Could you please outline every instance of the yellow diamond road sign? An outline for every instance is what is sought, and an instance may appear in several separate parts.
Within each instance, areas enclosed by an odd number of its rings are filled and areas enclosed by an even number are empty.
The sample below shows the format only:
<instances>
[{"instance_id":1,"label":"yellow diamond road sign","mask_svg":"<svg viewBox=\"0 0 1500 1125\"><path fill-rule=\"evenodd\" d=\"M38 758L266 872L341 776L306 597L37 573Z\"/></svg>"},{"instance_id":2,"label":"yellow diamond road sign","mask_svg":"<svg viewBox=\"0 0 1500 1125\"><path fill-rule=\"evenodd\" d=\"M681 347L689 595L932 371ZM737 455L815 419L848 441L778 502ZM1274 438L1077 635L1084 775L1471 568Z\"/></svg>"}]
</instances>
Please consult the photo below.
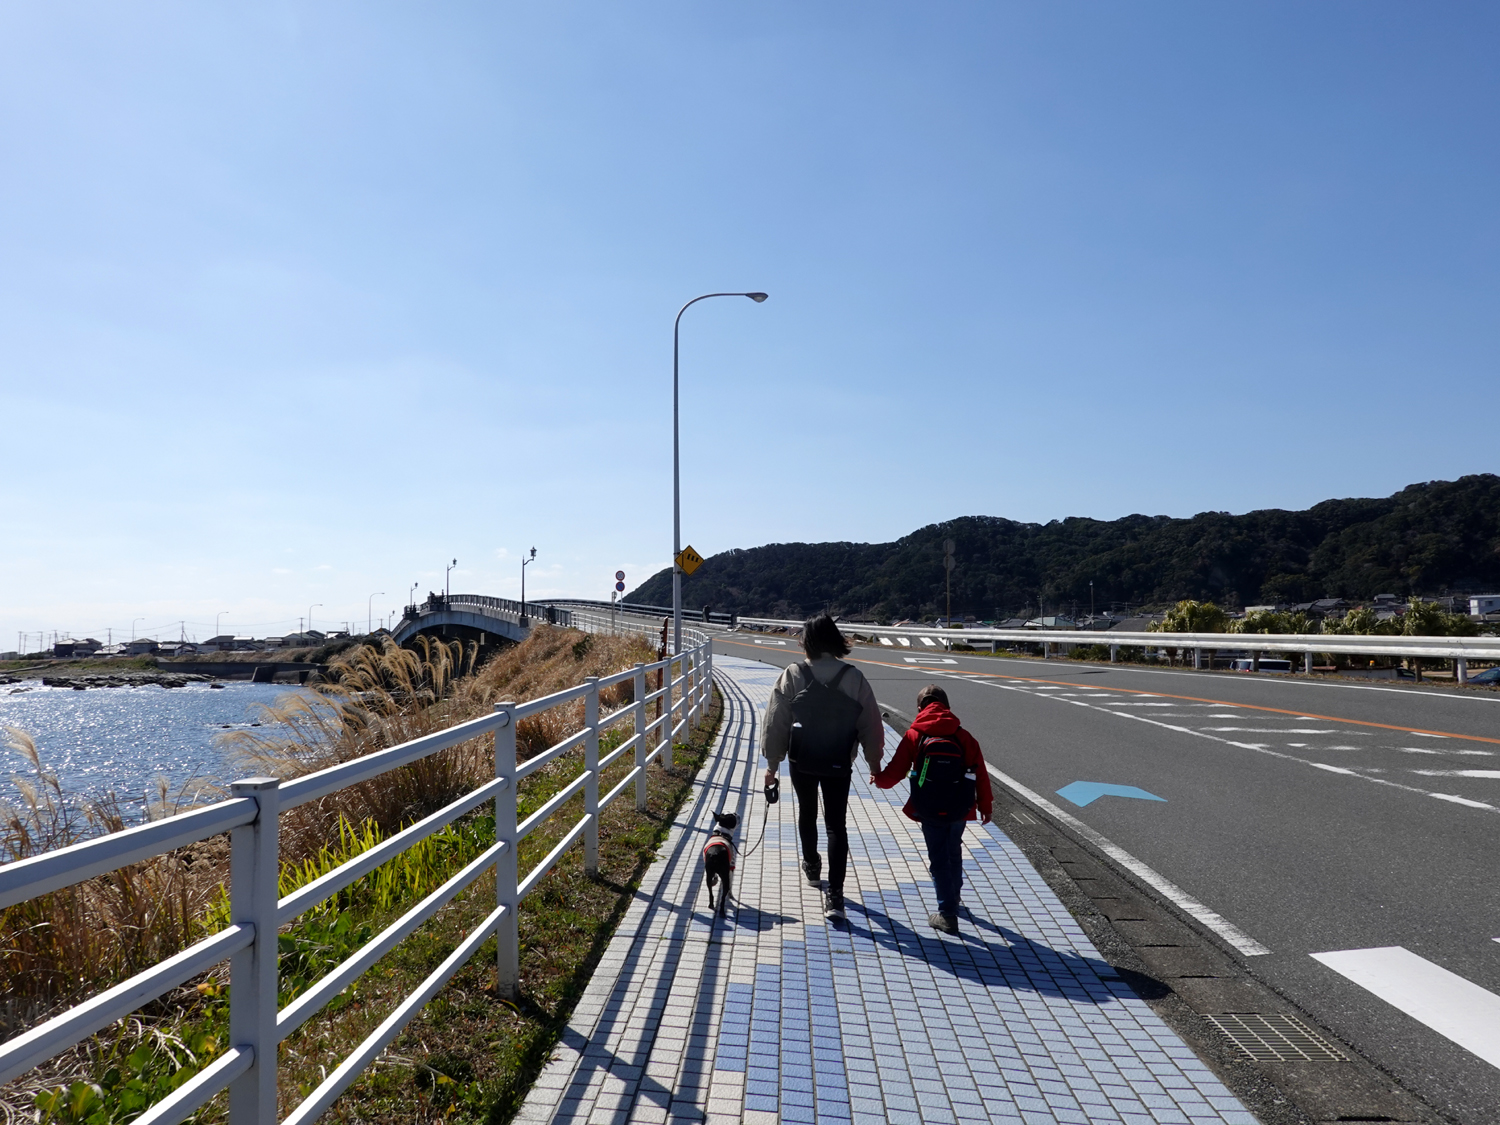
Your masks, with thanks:
<instances>
[{"instance_id":1,"label":"yellow diamond road sign","mask_svg":"<svg viewBox=\"0 0 1500 1125\"><path fill-rule=\"evenodd\" d=\"M675 560L678 567L684 574L691 575L705 560L689 545L684 548Z\"/></svg>"}]
</instances>

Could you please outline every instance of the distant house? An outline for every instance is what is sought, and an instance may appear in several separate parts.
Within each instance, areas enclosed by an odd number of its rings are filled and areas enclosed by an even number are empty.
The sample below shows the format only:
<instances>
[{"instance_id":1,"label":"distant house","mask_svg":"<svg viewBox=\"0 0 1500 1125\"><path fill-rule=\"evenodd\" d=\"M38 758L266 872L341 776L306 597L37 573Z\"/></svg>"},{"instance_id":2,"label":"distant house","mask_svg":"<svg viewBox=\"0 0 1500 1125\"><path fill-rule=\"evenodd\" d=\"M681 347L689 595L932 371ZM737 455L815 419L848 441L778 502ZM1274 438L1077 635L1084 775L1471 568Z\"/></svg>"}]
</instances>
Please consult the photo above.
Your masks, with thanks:
<instances>
[{"instance_id":1,"label":"distant house","mask_svg":"<svg viewBox=\"0 0 1500 1125\"><path fill-rule=\"evenodd\" d=\"M1478 616L1494 613L1500 613L1500 594L1470 595L1469 602L1469 615Z\"/></svg>"},{"instance_id":2,"label":"distant house","mask_svg":"<svg viewBox=\"0 0 1500 1125\"><path fill-rule=\"evenodd\" d=\"M198 645L188 642L180 641L176 642L169 642L159 645L159 653L172 656L178 656L196 654L199 650Z\"/></svg>"},{"instance_id":3,"label":"distant house","mask_svg":"<svg viewBox=\"0 0 1500 1125\"><path fill-rule=\"evenodd\" d=\"M133 656L140 655L154 654L159 650L159 645L155 640L148 638L137 638L126 645L126 653Z\"/></svg>"},{"instance_id":4,"label":"distant house","mask_svg":"<svg viewBox=\"0 0 1500 1125\"><path fill-rule=\"evenodd\" d=\"M285 637L277 636L269 636L263 639L263 644L266 649L277 648L285 646L287 642Z\"/></svg>"},{"instance_id":5,"label":"distant house","mask_svg":"<svg viewBox=\"0 0 1500 1125\"><path fill-rule=\"evenodd\" d=\"M125 655L128 645L124 642L102 646L95 655L107 657Z\"/></svg>"},{"instance_id":6,"label":"distant house","mask_svg":"<svg viewBox=\"0 0 1500 1125\"><path fill-rule=\"evenodd\" d=\"M210 638L206 641L199 643L200 650L205 652L222 651L228 651L233 648L235 637L229 634L225 634Z\"/></svg>"},{"instance_id":7,"label":"distant house","mask_svg":"<svg viewBox=\"0 0 1500 1125\"><path fill-rule=\"evenodd\" d=\"M80 657L94 655L103 645L93 637L80 640L69 639L57 642L53 646L53 657Z\"/></svg>"}]
</instances>

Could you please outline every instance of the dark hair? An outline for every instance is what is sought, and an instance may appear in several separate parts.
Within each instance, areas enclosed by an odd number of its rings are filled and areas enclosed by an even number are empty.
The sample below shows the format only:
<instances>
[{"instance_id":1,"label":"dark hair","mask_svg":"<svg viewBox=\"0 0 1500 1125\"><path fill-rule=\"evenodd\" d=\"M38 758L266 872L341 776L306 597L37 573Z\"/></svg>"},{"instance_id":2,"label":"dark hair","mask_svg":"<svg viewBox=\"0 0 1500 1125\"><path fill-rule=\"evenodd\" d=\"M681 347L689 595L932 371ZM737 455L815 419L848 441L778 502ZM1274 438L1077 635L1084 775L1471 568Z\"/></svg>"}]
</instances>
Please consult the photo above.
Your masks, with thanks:
<instances>
[{"instance_id":1,"label":"dark hair","mask_svg":"<svg viewBox=\"0 0 1500 1125\"><path fill-rule=\"evenodd\" d=\"M839 630L833 618L825 612L810 618L804 624L802 634L802 642L805 653L811 660L822 655L846 656L852 648Z\"/></svg>"},{"instance_id":2,"label":"dark hair","mask_svg":"<svg viewBox=\"0 0 1500 1125\"><path fill-rule=\"evenodd\" d=\"M917 702L919 710L934 702L942 704L945 708L949 707L949 700L945 690L938 686L929 684L920 690L917 697Z\"/></svg>"}]
</instances>

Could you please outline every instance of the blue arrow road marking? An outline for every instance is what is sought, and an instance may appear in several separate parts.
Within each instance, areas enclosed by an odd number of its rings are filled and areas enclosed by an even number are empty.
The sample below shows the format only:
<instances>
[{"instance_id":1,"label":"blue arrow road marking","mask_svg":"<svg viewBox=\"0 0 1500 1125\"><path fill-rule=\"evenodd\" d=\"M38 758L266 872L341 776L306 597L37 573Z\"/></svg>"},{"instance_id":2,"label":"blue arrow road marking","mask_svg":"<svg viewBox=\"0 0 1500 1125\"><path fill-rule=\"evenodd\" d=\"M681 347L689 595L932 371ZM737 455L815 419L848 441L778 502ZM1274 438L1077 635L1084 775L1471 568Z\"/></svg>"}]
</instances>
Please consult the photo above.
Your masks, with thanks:
<instances>
[{"instance_id":1,"label":"blue arrow road marking","mask_svg":"<svg viewBox=\"0 0 1500 1125\"><path fill-rule=\"evenodd\" d=\"M1100 796L1114 796L1164 802L1166 799L1134 786L1085 781L1076 781L1055 792L1079 807L1085 807Z\"/></svg>"}]
</instances>

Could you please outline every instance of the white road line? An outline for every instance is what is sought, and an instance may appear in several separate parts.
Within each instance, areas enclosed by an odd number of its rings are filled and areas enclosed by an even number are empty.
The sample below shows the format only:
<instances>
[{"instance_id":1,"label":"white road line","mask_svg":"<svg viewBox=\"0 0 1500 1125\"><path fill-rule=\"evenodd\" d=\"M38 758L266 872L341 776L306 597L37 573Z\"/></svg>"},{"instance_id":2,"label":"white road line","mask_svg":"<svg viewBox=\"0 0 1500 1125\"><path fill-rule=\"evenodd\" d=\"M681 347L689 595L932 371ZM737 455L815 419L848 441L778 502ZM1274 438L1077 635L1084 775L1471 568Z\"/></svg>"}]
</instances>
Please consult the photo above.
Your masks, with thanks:
<instances>
[{"instance_id":1,"label":"white road line","mask_svg":"<svg viewBox=\"0 0 1500 1125\"><path fill-rule=\"evenodd\" d=\"M1209 731L1222 732L1315 734L1354 733L1342 731L1336 728L1258 728L1227 726L1215 726L1202 729Z\"/></svg>"},{"instance_id":2,"label":"white road line","mask_svg":"<svg viewBox=\"0 0 1500 1125\"><path fill-rule=\"evenodd\" d=\"M892 641L888 638L883 636L878 639L881 645L888 647L894 647Z\"/></svg>"},{"instance_id":3,"label":"white road line","mask_svg":"<svg viewBox=\"0 0 1500 1125\"><path fill-rule=\"evenodd\" d=\"M1485 989L1400 946L1316 953L1311 957L1492 1065L1500 1068L1500 997Z\"/></svg>"},{"instance_id":4,"label":"white road line","mask_svg":"<svg viewBox=\"0 0 1500 1125\"><path fill-rule=\"evenodd\" d=\"M1436 793L1417 787L1372 776L1367 772L1360 772L1343 770L1269 748L1264 744L1239 742L1183 726L1162 722L1131 713L1109 710L1107 706L1097 709L1122 717L1239 748L1252 750L1260 753L1305 765L1337 772L1345 772L1364 781L1473 807L1499 811L1495 806L1458 797ZM1350 747L1345 749L1365 749Z\"/></svg>"},{"instance_id":5,"label":"white road line","mask_svg":"<svg viewBox=\"0 0 1500 1125\"><path fill-rule=\"evenodd\" d=\"M951 665L956 664L956 661L950 658L910 656L902 658L907 664L924 666L941 665Z\"/></svg>"},{"instance_id":6,"label":"white road line","mask_svg":"<svg viewBox=\"0 0 1500 1125\"><path fill-rule=\"evenodd\" d=\"M1245 956L1267 955L1271 951L1215 912L1189 895L1181 888L1086 824L987 762L987 770L994 778L1082 836L1110 858L1219 936Z\"/></svg>"},{"instance_id":7,"label":"white road line","mask_svg":"<svg viewBox=\"0 0 1500 1125\"><path fill-rule=\"evenodd\" d=\"M935 643L929 637L923 636L920 639L923 645L927 647L937 647Z\"/></svg>"},{"instance_id":8,"label":"white road line","mask_svg":"<svg viewBox=\"0 0 1500 1125\"><path fill-rule=\"evenodd\" d=\"M1411 770L1412 773L1424 776L1441 777L1459 777L1493 779L1500 779L1500 770Z\"/></svg>"},{"instance_id":9,"label":"white road line","mask_svg":"<svg viewBox=\"0 0 1500 1125\"><path fill-rule=\"evenodd\" d=\"M903 647L910 647L911 643L910 639L903 637L896 638L899 645Z\"/></svg>"},{"instance_id":10,"label":"white road line","mask_svg":"<svg viewBox=\"0 0 1500 1125\"><path fill-rule=\"evenodd\" d=\"M1428 755L1479 756L1495 756L1495 752L1467 749L1456 749L1450 750L1430 748L1398 747L1401 752Z\"/></svg>"}]
</instances>

